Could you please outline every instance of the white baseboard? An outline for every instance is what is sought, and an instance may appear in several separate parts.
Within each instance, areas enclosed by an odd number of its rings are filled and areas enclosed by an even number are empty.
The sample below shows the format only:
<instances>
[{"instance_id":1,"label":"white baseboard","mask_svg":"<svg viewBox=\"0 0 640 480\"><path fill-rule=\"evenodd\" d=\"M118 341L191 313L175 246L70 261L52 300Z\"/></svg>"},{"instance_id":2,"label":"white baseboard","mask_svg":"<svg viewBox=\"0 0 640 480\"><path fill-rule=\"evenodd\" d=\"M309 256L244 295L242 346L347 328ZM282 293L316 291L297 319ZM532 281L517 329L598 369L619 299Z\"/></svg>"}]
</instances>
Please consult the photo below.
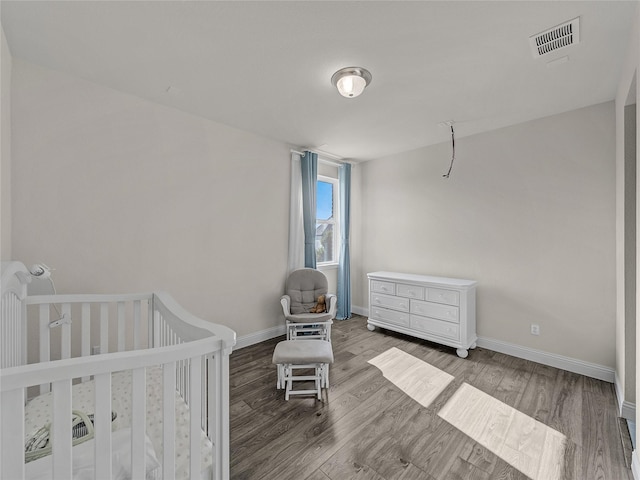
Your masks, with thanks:
<instances>
[{"instance_id":1,"label":"white baseboard","mask_svg":"<svg viewBox=\"0 0 640 480\"><path fill-rule=\"evenodd\" d=\"M250 346L286 334L286 328L283 319L283 324L278 326L250 334L238 337L234 348L235 350ZM353 306L351 312L359 315L368 316L368 310L361 307Z\"/></svg>"},{"instance_id":2,"label":"white baseboard","mask_svg":"<svg viewBox=\"0 0 640 480\"><path fill-rule=\"evenodd\" d=\"M615 372L612 368L568 357L485 337L478 337L477 345L487 349L569 371L616 384ZM280 336L285 335L286 331L284 324L237 338L236 350L252 345ZM635 419L635 404L623 401L620 407L623 418ZM352 313L368 317L368 309L357 306L352 306ZM618 394L618 385L615 390Z\"/></svg>"},{"instance_id":3,"label":"white baseboard","mask_svg":"<svg viewBox=\"0 0 640 480\"><path fill-rule=\"evenodd\" d=\"M637 449L632 452L632 463L631 468L634 480L640 480L640 459L638 456L638 451Z\"/></svg>"},{"instance_id":4,"label":"white baseboard","mask_svg":"<svg viewBox=\"0 0 640 480\"><path fill-rule=\"evenodd\" d=\"M612 383L615 383L615 370L609 367L604 366L564 356L522 346L485 337L479 337L477 341L478 346L491 350L517 357L533 361L541 364L555 367ZM620 408L627 414L632 416L628 417L623 414L624 418L635 419L635 403L623 402ZM368 309L360 307L352 307L353 312L364 316L368 316Z\"/></svg>"},{"instance_id":5,"label":"white baseboard","mask_svg":"<svg viewBox=\"0 0 640 480\"><path fill-rule=\"evenodd\" d=\"M283 320L283 324L278 326L250 334L238 337L234 350L240 349L246 347L274 338L285 335L286 333L286 328Z\"/></svg>"},{"instance_id":6,"label":"white baseboard","mask_svg":"<svg viewBox=\"0 0 640 480\"><path fill-rule=\"evenodd\" d=\"M635 421L636 415L636 407L635 403L623 401L620 411L620 416L628 420Z\"/></svg>"},{"instance_id":7,"label":"white baseboard","mask_svg":"<svg viewBox=\"0 0 640 480\"><path fill-rule=\"evenodd\" d=\"M612 368L556 354L534 349L489 338L483 337L479 337L477 341L478 346L491 350L554 367L591 377L611 383L615 383L615 372Z\"/></svg>"},{"instance_id":8,"label":"white baseboard","mask_svg":"<svg viewBox=\"0 0 640 480\"><path fill-rule=\"evenodd\" d=\"M616 372L615 375L615 381L614 383L616 395L618 402L618 407L619 415L623 418L628 420L635 421L636 417L635 416L636 408L635 403L629 402L624 399L624 395L622 389L622 384Z\"/></svg>"},{"instance_id":9,"label":"white baseboard","mask_svg":"<svg viewBox=\"0 0 640 480\"><path fill-rule=\"evenodd\" d=\"M352 306L351 308L352 312L353 313L367 317L368 317L368 309L361 307L356 306Z\"/></svg>"}]
</instances>

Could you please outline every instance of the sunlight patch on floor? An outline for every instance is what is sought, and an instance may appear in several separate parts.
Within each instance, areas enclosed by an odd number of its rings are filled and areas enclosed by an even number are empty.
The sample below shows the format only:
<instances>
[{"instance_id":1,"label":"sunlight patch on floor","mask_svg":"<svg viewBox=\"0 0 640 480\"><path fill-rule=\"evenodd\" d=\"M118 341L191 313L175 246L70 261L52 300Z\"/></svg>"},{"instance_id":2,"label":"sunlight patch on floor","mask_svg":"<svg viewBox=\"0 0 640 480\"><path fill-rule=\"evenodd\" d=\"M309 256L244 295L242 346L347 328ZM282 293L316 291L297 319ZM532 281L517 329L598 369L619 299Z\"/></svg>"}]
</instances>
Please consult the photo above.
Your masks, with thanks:
<instances>
[{"instance_id":1,"label":"sunlight patch on floor","mask_svg":"<svg viewBox=\"0 0 640 480\"><path fill-rule=\"evenodd\" d=\"M367 362L382 371L383 376L416 401L425 407L429 406L433 401L447 386L455 378L449 374L397 348L393 347Z\"/></svg>"},{"instance_id":2,"label":"sunlight patch on floor","mask_svg":"<svg viewBox=\"0 0 640 480\"><path fill-rule=\"evenodd\" d=\"M485 447L515 468L534 480L561 480L563 473L563 461L567 440L563 434L526 415L483 392L467 384L462 384L437 415Z\"/></svg>"}]
</instances>

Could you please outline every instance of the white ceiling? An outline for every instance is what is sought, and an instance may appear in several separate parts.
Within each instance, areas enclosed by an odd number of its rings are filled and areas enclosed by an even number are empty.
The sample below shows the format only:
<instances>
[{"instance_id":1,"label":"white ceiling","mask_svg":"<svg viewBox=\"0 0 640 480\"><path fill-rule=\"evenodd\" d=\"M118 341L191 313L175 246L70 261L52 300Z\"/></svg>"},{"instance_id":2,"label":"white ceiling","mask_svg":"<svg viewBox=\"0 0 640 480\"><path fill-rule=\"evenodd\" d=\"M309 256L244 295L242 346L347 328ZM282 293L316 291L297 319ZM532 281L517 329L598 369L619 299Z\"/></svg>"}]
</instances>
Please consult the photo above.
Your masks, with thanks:
<instances>
[{"instance_id":1,"label":"white ceiling","mask_svg":"<svg viewBox=\"0 0 640 480\"><path fill-rule=\"evenodd\" d=\"M2 1L0 5L3 26L13 57L28 61L298 147L313 147L346 158L366 160L449 140L451 131L437 124L454 119L457 138L614 99L637 1L354 1L256 1L130 1L126 2ZM547 58L533 59L528 37L580 15L581 19L581 44L549 54ZM333 72L348 65L369 68L374 79L362 96L351 100L340 97L330 82ZM549 67L547 62L568 54L567 62Z\"/></svg>"}]
</instances>

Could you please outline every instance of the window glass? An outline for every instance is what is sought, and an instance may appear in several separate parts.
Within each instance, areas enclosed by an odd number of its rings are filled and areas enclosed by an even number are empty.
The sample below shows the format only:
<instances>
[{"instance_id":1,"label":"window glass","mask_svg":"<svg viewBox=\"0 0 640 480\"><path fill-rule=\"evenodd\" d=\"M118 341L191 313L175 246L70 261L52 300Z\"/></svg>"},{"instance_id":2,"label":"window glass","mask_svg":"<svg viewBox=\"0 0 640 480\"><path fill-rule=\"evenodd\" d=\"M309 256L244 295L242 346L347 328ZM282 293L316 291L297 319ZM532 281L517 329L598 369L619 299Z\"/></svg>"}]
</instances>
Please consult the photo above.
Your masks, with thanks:
<instances>
[{"instance_id":1,"label":"window glass","mask_svg":"<svg viewBox=\"0 0 640 480\"><path fill-rule=\"evenodd\" d=\"M337 263L339 250L338 247L338 228L337 215L338 217L337 198L338 186L337 179L319 176L317 183L316 202L317 206L316 217L316 239L315 243L316 251L316 264L326 264Z\"/></svg>"}]
</instances>

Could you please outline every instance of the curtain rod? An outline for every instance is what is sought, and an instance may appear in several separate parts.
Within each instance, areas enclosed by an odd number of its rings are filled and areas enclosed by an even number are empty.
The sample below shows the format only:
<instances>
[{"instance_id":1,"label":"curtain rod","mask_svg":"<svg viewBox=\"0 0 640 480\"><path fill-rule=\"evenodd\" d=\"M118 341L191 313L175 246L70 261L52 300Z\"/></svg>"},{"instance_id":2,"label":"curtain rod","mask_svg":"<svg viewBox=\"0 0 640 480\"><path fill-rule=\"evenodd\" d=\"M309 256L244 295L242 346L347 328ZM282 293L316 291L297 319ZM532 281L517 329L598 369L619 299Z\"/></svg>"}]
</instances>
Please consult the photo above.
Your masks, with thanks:
<instances>
[{"instance_id":1,"label":"curtain rod","mask_svg":"<svg viewBox=\"0 0 640 480\"><path fill-rule=\"evenodd\" d=\"M343 164L349 162L339 161L335 161L329 160L325 158L322 158L321 155L326 155L326 153L320 153L316 151L312 150L308 150L318 154L318 160L322 162L323 163L338 167L339 167ZM303 156L305 152L301 152L291 148L290 152L293 153Z\"/></svg>"}]
</instances>

